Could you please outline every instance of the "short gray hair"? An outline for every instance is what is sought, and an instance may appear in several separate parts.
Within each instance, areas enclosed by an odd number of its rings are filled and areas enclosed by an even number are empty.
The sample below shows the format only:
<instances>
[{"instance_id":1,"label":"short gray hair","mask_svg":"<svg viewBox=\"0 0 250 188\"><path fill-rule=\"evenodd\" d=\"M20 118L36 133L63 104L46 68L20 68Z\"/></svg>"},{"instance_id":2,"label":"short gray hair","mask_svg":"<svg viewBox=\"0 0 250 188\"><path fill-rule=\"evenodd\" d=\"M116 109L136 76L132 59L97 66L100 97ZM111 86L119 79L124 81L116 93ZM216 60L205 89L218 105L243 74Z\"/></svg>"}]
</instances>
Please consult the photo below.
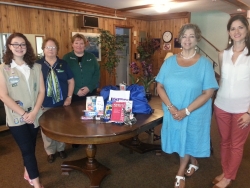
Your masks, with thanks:
<instances>
[{"instance_id":1,"label":"short gray hair","mask_svg":"<svg viewBox=\"0 0 250 188\"><path fill-rule=\"evenodd\" d=\"M178 36L179 43L181 41L183 34L184 36L185 31L189 29L193 29L194 31L196 40L199 41L201 40L201 31L199 27L195 24L188 23L188 24L183 25L180 30Z\"/></svg>"}]
</instances>

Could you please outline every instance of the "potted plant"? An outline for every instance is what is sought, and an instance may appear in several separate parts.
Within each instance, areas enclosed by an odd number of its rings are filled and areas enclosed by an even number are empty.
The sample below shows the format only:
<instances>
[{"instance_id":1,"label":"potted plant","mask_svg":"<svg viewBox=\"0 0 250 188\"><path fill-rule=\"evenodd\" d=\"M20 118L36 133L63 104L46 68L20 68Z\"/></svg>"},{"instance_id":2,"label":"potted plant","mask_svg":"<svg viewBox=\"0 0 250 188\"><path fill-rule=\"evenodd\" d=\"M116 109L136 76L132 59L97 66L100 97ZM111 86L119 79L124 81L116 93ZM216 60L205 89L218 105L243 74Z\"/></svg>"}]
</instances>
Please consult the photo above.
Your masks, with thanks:
<instances>
[{"instance_id":1,"label":"potted plant","mask_svg":"<svg viewBox=\"0 0 250 188\"><path fill-rule=\"evenodd\" d=\"M146 40L140 42L137 48L137 52L141 55L140 56L139 60L142 61L147 61L145 62L150 63L152 59L152 54L153 56L154 52L160 48L160 44L159 41L148 37L148 38L144 39Z\"/></svg>"},{"instance_id":2,"label":"potted plant","mask_svg":"<svg viewBox=\"0 0 250 188\"><path fill-rule=\"evenodd\" d=\"M142 68L142 72L143 72L141 77L140 78L141 84L144 86L146 94L147 93L151 92L149 91L151 83L154 82L155 78L155 76L153 76L152 67L152 63L147 63L146 61L142 61L141 64Z\"/></svg>"},{"instance_id":3,"label":"potted plant","mask_svg":"<svg viewBox=\"0 0 250 188\"><path fill-rule=\"evenodd\" d=\"M130 76L132 83L136 81L137 82L144 86L145 92L148 99L149 101L151 97L150 88L151 83L154 82L155 78L152 71L152 57L155 51L159 49L160 46L159 41L149 38L148 38L144 41L140 42L137 48L137 51L140 55L139 61L140 63L141 71L140 69L136 62L132 62L130 65L132 75L130 75Z\"/></svg>"},{"instance_id":4,"label":"potted plant","mask_svg":"<svg viewBox=\"0 0 250 188\"><path fill-rule=\"evenodd\" d=\"M140 64L141 70L139 67L136 62L134 62L130 63L131 73L133 74L130 74L131 82L132 84L136 84L139 83L143 86L144 86L145 93L148 100L150 100L151 99L150 86L153 81L154 83L155 77L152 72L152 63L148 63L145 61L140 61L141 65Z\"/></svg>"},{"instance_id":5,"label":"potted plant","mask_svg":"<svg viewBox=\"0 0 250 188\"><path fill-rule=\"evenodd\" d=\"M114 35L110 33L110 31L102 29L99 29L100 34L100 38L99 42L101 43L102 55L102 56L104 59L102 65L109 75L109 83L112 83L112 75L115 75L115 69L120 61L120 57L121 58L123 57L116 54L118 53L115 53L119 50L123 50L125 44L123 36L118 35Z\"/></svg>"},{"instance_id":6,"label":"potted plant","mask_svg":"<svg viewBox=\"0 0 250 188\"><path fill-rule=\"evenodd\" d=\"M131 82L131 84L136 84L140 82L140 77L139 72L140 74L140 69L136 63L137 62L133 62L129 64L131 71L132 74L129 74Z\"/></svg>"}]
</instances>

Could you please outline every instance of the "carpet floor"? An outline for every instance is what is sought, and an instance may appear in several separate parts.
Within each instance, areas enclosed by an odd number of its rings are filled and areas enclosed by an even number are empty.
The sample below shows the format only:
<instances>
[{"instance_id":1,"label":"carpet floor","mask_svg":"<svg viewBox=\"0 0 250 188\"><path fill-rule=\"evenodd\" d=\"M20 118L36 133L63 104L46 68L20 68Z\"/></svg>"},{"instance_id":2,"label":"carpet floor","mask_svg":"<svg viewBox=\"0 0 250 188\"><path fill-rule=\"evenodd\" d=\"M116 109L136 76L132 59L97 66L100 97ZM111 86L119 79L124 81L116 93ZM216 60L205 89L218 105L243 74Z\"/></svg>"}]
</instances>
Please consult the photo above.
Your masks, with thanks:
<instances>
[{"instance_id":1,"label":"carpet floor","mask_svg":"<svg viewBox=\"0 0 250 188\"><path fill-rule=\"evenodd\" d=\"M169 154L153 151L142 154L134 152L130 153L128 148L124 147L118 143L97 145L97 150L96 159L105 166L111 169L111 173L104 178L100 186L102 188L174 188L174 178L178 169L179 159L176 154ZM60 166L63 161L60 157L57 157L54 163L48 163L46 154L43 147L43 143L40 132L37 138L36 154L39 168L41 181L45 188L85 188L89 187L90 182L87 176L80 172L75 170L71 172L69 176L61 175L61 171ZM32 187L23 178L23 168L21 154L12 136L9 131L0 132L0 188L24 188ZM208 158L204 158L198 159L200 169L191 177L186 179L186 188L211 188L213 178L221 173L219 146L219 136L216 123L213 117L211 127L211 135L213 150L213 154ZM244 155L238 173L236 180L232 184L233 188L250 188L250 136L245 145ZM81 145L78 149L72 149L71 145L67 143L66 150L68 156L66 160L74 160L86 157L85 150L85 146ZM148 141L148 133L143 133L138 137L143 141ZM161 126L157 126L155 131L159 135ZM159 144L159 140L154 143Z\"/></svg>"}]
</instances>

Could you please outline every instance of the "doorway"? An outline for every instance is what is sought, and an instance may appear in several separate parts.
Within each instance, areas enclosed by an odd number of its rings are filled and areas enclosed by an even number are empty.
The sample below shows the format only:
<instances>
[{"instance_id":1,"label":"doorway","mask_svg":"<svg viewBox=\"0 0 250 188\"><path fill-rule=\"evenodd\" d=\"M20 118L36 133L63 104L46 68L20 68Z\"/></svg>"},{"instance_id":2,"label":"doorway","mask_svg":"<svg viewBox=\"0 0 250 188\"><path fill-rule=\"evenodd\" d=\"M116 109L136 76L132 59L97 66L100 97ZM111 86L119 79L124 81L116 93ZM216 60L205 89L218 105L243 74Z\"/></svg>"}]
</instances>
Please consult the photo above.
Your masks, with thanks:
<instances>
[{"instance_id":1,"label":"doorway","mask_svg":"<svg viewBox=\"0 0 250 188\"><path fill-rule=\"evenodd\" d=\"M5 52L6 48L6 44L7 38L11 35L8 33L0 33L0 64L1 64L3 60L2 60L4 52Z\"/></svg>"},{"instance_id":2,"label":"doorway","mask_svg":"<svg viewBox=\"0 0 250 188\"><path fill-rule=\"evenodd\" d=\"M131 41L131 29L129 28L116 27L115 30L115 34L117 35L121 35L124 37L125 43L123 50L117 52L118 55L121 56L120 61L117 67L116 68L116 85L118 85L121 83L127 83L125 84L129 85L129 71L130 57L131 49L130 51Z\"/></svg>"}]
</instances>

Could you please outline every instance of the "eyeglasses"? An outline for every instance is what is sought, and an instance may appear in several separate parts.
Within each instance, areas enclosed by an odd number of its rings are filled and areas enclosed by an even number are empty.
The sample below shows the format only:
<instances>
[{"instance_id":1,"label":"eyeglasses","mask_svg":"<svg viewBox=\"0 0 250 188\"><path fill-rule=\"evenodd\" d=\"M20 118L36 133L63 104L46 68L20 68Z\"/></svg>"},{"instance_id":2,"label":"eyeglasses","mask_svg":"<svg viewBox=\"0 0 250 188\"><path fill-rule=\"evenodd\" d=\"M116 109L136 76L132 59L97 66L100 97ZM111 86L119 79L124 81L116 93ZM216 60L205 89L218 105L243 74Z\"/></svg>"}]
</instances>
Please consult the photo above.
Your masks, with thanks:
<instances>
[{"instance_id":1,"label":"eyeglasses","mask_svg":"<svg viewBox=\"0 0 250 188\"><path fill-rule=\"evenodd\" d=\"M9 44L12 45L16 50L18 47L25 48L26 48L26 44Z\"/></svg>"},{"instance_id":2,"label":"eyeglasses","mask_svg":"<svg viewBox=\"0 0 250 188\"><path fill-rule=\"evenodd\" d=\"M52 46L46 46L45 49L50 50L54 50L58 47Z\"/></svg>"}]
</instances>

